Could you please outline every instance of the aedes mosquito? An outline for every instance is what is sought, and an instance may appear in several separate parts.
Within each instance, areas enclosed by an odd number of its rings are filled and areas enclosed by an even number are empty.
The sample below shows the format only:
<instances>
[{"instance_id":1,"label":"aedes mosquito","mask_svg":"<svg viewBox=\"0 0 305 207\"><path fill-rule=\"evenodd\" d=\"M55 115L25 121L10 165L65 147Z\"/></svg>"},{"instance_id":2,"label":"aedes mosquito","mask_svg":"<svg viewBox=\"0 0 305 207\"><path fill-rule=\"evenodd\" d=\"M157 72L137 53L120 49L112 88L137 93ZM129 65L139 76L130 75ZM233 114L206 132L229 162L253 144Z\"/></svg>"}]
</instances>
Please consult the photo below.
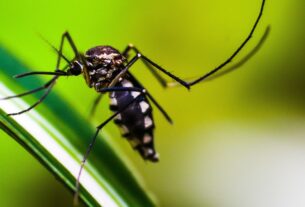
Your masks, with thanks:
<instances>
[{"instance_id":1,"label":"aedes mosquito","mask_svg":"<svg viewBox=\"0 0 305 207\"><path fill-rule=\"evenodd\" d=\"M153 162L157 162L159 158L154 146L153 132L154 128L154 123L151 102L160 111L169 123L172 123L171 118L139 81L134 77L130 71L131 66L140 59L163 87L168 87L169 83L158 73L161 72L170 77L177 83L189 89L194 85L210 77L225 66L232 61L247 43L253 34L262 15L266 0L262 0L262 2L259 14L250 32L246 38L230 57L213 70L194 80L190 81L185 81L165 69L144 55L134 46L129 44L122 53L110 46L98 46L87 50L84 54L80 53L71 37L69 33L65 32L62 36L59 49L52 47L58 54L56 68L55 72L32 72L20 74L14 77L19 78L31 75L53 75L53 78L41 87L14 96L10 96L2 99L7 99L25 96L45 89L45 92L39 100L28 108L20 112L8 114L9 115L19 115L32 109L42 102L48 95L60 76L74 76L83 75L88 87L93 88L100 94L94 102L91 112L92 115L103 94L109 93L110 101L110 108L114 113L108 119L98 126L93 138L84 155L76 182L75 197L78 198L79 183L82 170L90 152L96 140L98 134L109 121L114 120L122 132L122 136L126 138L131 144L133 148L139 152L143 159ZM75 57L71 60L65 57L62 52L65 40L67 40L74 53ZM60 70L60 64L62 59L69 64ZM128 56L131 51L137 54L128 61Z\"/></svg>"}]
</instances>

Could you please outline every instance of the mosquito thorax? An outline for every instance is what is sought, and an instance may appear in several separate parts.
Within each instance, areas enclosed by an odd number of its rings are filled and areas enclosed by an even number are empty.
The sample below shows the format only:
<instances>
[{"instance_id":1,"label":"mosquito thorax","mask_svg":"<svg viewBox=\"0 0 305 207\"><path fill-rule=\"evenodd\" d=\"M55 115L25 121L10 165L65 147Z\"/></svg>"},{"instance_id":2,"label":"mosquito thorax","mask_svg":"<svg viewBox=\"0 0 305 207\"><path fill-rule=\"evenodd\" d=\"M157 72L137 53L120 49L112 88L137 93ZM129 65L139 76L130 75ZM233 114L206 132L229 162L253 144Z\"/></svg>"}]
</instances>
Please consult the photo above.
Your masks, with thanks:
<instances>
[{"instance_id":1,"label":"mosquito thorax","mask_svg":"<svg viewBox=\"0 0 305 207\"><path fill-rule=\"evenodd\" d=\"M107 86L114 78L124 67L124 64L126 60L124 56L117 50L113 48L110 46L99 46L92 48L87 51L84 56L87 64L88 75L90 79L90 85L91 87L95 87L96 89Z\"/></svg>"}]
</instances>

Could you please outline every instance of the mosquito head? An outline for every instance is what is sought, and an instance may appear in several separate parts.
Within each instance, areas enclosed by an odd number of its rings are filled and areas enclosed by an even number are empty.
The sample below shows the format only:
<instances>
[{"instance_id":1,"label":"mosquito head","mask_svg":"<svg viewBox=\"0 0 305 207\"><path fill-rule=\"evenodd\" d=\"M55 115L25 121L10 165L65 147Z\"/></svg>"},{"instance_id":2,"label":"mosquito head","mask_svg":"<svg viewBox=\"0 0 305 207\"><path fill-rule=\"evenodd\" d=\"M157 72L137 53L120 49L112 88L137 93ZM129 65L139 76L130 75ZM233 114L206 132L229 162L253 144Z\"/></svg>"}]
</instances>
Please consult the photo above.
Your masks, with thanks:
<instances>
[{"instance_id":1,"label":"mosquito head","mask_svg":"<svg viewBox=\"0 0 305 207\"><path fill-rule=\"evenodd\" d=\"M67 73L72 75L76 75L76 76L81 74L83 71L83 66L80 62L76 60L77 61L73 61L70 66L67 72Z\"/></svg>"}]
</instances>

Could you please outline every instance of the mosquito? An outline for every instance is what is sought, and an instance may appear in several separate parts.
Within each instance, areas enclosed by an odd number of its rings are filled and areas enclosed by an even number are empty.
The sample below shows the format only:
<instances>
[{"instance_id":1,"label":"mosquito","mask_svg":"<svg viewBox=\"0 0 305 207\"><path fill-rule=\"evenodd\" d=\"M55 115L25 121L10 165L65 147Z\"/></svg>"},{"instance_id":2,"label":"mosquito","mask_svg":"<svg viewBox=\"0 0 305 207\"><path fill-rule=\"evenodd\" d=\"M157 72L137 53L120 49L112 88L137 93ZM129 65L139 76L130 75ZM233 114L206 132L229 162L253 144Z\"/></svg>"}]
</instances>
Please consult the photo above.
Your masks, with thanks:
<instances>
[{"instance_id":1,"label":"mosquito","mask_svg":"<svg viewBox=\"0 0 305 207\"><path fill-rule=\"evenodd\" d=\"M105 125L114 120L115 124L120 128L122 137L126 138L143 159L153 162L157 162L159 158L154 146L154 140L153 131L155 127L152 111L152 104L158 109L169 123L173 121L163 108L137 79L131 72L131 67L140 59L156 79L163 87L169 87L173 82L168 82L160 74L162 73L169 77L177 84L189 89L193 86L205 80L213 79L213 74L220 76L228 72L230 70L223 70L216 74L214 74L232 61L248 42L252 36L261 18L266 0L262 0L259 14L249 34L241 44L230 57L214 69L200 77L190 81L186 81L182 79L165 69L142 53L135 45L130 44L121 52L111 46L97 46L88 50L83 54L77 48L70 34L66 31L62 36L59 49L51 45L58 55L55 72L46 72L42 71L23 73L14 77L20 78L32 75L54 75L51 79L42 86L20 94L3 98L2 100L25 96L42 90L46 90L40 99L28 108L19 112L7 114L10 116L19 115L29 111L41 103L48 95L54 86L58 78L62 76L76 76L83 75L85 81L90 88L94 88L99 95L94 102L91 112L93 114L103 94L109 93L110 105L110 109L113 113L111 116L98 126L94 135L83 157L76 181L75 190L75 199L77 199L79 193L81 173L98 135ZM71 61L63 54L63 47L66 40L72 49L75 56ZM268 34L269 26L260 44L256 46L256 51ZM60 69L60 64L62 60L68 63L66 67ZM131 52L136 53L132 58L128 58ZM254 51L248 55L248 59L255 51Z\"/></svg>"}]
</instances>

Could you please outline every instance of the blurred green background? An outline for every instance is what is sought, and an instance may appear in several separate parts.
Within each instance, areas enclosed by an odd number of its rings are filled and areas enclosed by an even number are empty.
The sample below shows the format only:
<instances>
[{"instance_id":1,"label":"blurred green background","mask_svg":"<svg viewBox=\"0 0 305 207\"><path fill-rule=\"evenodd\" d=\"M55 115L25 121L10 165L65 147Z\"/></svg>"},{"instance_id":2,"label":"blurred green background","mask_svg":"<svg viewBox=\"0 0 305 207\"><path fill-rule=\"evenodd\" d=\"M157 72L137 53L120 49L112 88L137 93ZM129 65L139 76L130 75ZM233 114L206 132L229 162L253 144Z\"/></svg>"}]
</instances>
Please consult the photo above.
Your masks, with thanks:
<instances>
[{"instance_id":1,"label":"blurred green background","mask_svg":"<svg viewBox=\"0 0 305 207\"><path fill-rule=\"evenodd\" d=\"M156 109L155 112L156 129L155 134L156 145L161 161L157 164L146 163L132 150L127 142L121 139L117 129L112 123L106 128L116 139L112 141L116 147L130 157L161 206L247 207L280 206L305 206L305 116L305 77L304 58L305 42L304 17L305 1L267 0L263 17L251 41L235 60L236 63L256 45L268 24L272 26L270 35L260 51L241 68L217 80L194 86L190 92L180 87L166 90L162 89L140 62L132 70L174 119L174 125L169 125ZM195 77L205 73L226 59L239 45L244 39L253 25L261 4L260 0L252 1L197 0L191 1L105 1L67 1L16 1L0 0L0 26L0 44L6 48L28 66L37 70L54 70L56 56L49 46L40 39L38 33L57 46L61 35L66 29L70 32L80 50L84 51L93 46L107 44L121 50L129 43L133 43L146 55L180 77ZM0 136L0 206L71 206L72 195L44 168L16 142L1 131ZM62 96L86 118L89 110L96 93L87 87L81 77L75 78L62 78L57 84L54 91ZM104 101L100 106L92 124L101 123L110 113L107 106L108 102ZM71 50L66 50L66 55L72 57Z\"/></svg>"}]
</instances>

